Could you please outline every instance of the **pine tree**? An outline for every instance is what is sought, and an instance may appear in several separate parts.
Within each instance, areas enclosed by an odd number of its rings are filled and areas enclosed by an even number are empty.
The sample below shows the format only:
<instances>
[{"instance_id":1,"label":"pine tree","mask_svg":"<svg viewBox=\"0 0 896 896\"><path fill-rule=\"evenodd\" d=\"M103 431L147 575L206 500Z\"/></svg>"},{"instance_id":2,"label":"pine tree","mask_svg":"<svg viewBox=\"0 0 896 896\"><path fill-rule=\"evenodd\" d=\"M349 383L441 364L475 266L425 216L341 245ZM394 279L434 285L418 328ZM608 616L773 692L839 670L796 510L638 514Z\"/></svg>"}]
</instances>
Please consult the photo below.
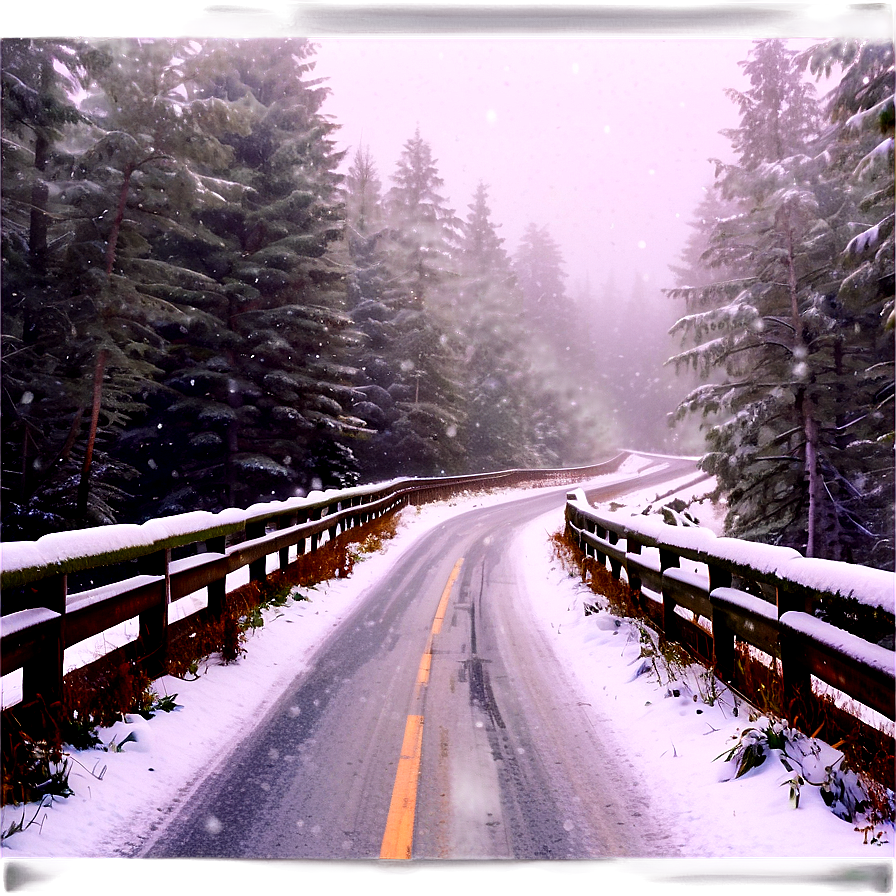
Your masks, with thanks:
<instances>
[{"instance_id":1,"label":"pine tree","mask_svg":"<svg viewBox=\"0 0 896 896\"><path fill-rule=\"evenodd\" d=\"M835 63L843 74L827 99L826 110L830 125L821 142L821 159L825 166L825 178L844 198L842 239L846 241L829 292L829 304L843 335L836 342L834 364L852 375L844 383L841 375L837 388L842 398L833 439L841 462L835 494L839 512L848 520L856 550L875 564L892 568L894 539L893 391L894 387L893 303L894 281L894 50L891 42L833 40L808 49L798 61L817 75L828 74Z\"/></svg>"},{"instance_id":2,"label":"pine tree","mask_svg":"<svg viewBox=\"0 0 896 896\"><path fill-rule=\"evenodd\" d=\"M209 41L197 67L196 98L244 114L244 127L231 127L220 140L228 152L212 173L224 183L238 185L234 200L202 210L199 223L221 242L221 252L203 255L204 266L219 284L214 297L215 330L184 346L174 357L166 383L183 396L165 410L166 430L171 422L189 440L186 454L175 451L182 463L192 456L193 466L171 472L182 479L209 469L210 500L231 504L284 496L319 485L344 485L355 481L358 473L348 442L360 423L345 410L351 400L352 369L345 364L350 321L343 307L342 274L327 252L342 235L343 213L337 168L342 156L334 147L334 125L319 112L327 91L313 78L312 48L306 40Z\"/></svg>"},{"instance_id":3,"label":"pine tree","mask_svg":"<svg viewBox=\"0 0 896 896\"><path fill-rule=\"evenodd\" d=\"M528 352L540 388L537 402L540 451L547 464L557 466L591 462L595 452L607 444L611 425L608 404L597 379L581 375L584 369L591 369L594 359L594 347L590 329L582 324L582 316L567 294L564 262L560 248L546 227L530 223L525 230L513 258L513 271L519 287L521 321L526 328Z\"/></svg>"},{"instance_id":4,"label":"pine tree","mask_svg":"<svg viewBox=\"0 0 896 896\"><path fill-rule=\"evenodd\" d=\"M725 199L721 192L721 183L714 182L703 188L703 194L689 223L690 231L679 258L679 263L669 265L677 287L708 287L715 283L723 283L737 274L721 265L709 266L707 253L710 249L714 233L726 221L740 213L737 201ZM711 302L711 296L694 291L685 295L687 299L698 301L702 298ZM700 310L698 305L688 305L686 309L690 312Z\"/></svg>"},{"instance_id":5,"label":"pine tree","mask_svg":"<svg viewBox=\"0 0 896 896\"><path fill-rule=\"evenodd\" d=\"M798 141L799 127L781 127L781 121L813 121L813 111L798 109L809 97L792 55L778 42L759 42L754 53L766 63L775 53L781 65L753 66L754 81L734 143L739 156L737 165L718 165L718 180L725 200L736 202L736 213L714 222L704 262L726 272L723 279L703 286L669 291L686 299L692 312L675 326L695 343L673 360L680 364L692 364L705 382L682 403L679 414L696 411L711 417L703 468L715 474L729 501L728 531L732 534L797 546L811 556L867 559L870 547L862 514L855 456L841 434L855 424L856 378L868 359L867 347L851 337L853 325L836 298L841 275L838 260L849 224L849 197L841 182L831 179L817 142ZM757 72L776 82L765 90ZM763 108L769 121L761 129L757 122ZM770 155L780 148L787 156Z\"/></svg>"},{"instance_id":6,"label":"pine tree","mask_svg":"<svg viewBox=\"0 0 896 896\"><path fill-rule=\"evenodd\" d=\"M121 351L108 315L97 313L97 304L69 274L68 259L76 243L81 212L72 196L71 164L78 153L76 137L91 127L90 119L72 99L110 66L109 55L81 41L3 41L3 381L3 538L34 537L58 529L113 521L124 494L120 487L133 474L130 466L116 461L106 452L111 435L122 427L134 405L133 384L144 381L148 368L132 365Z\"/></svg>"},{"instance_id":7,"label":"pine tree","mask_svg":"<svg viewBox=\"0 0 896 896\"><path fill-rule=\"evenodd\" d=\"M452 253L456 244L459 221L441 193L444 183L439 174L430 144L422 138L418 127L413 137L405 143L392 178L393 184L385 198L389 224L394 230L397 256L396 261L406 276L406 284L418 299L431 298L435 289L451 276L453 270Z\"/></svg>"},{"instance_id":8,"label":"pine tree","mask_svg":"<svg viewBox=\"0 0 896 896\"><path fill-rule=\"evenodd\" d=\"M595 288L588 282L579 284L573 294L574 316L579 323L573 360L582 380L594 385L596 393L590 400L598 408L615 445L641 448L645 450L669 451L668 416L685 392L678 390L677 378L670 378L664 370L663 363L674 343L667 332L674 322L671 304L654 285L637 272L627 290L617 286L615 276L608 277L601 287Z\"/></svg>"},{"instance_id":9,"label":"pine tree","mask_svg":"<svg viewBox=\"0 0 896 896\"><path fill-rule=\"evenodd\" d=\"M199 507L218 509L228 502L218 486L208 487L209 470L214 471L214 439L208 420L221 415L211 406L177 401L181 382L202 382L217 373L185 363L187 346L234 346L233 335L221 324L220 311L229 301L218 276L227 252L226 242L202 223L202 215L245 200L248 187L212 174L224 171L233 154L224 141L229 134L248 133L247 110L195 92L205 58L201 42L141 40L104 45L112 60L83 104L90 111L93 127L80 138L87 149L73 157L67 195L78 213L78 225L66 263L66 274L100 311L114 346L110 378L118 380L124 371L135 401L125 418L114 449L117 456L137 462L141 475L127 513L137 518ZM220 356L211 355L207 367L220 366ZM180 366L181 379L165 377Z\"/></svg>"},{"instance_id":10,"label":"pine tree","mask_svg":"<svg viewBox=\"0 0 896 896\"><path fill-rule=\"evenodd\" d=\"M388 347L373 370L369 364L366 372L374 384L387 391L394 402L392 419L377 441L376 451L390 462L392 472L420 475L461 472L464 464L463 420L459 360L459 337L450 315L450 284L456 279L451 254L456 237L457 220L440 193L442 182L430 147L417 132L405 145L395 170L392 187L386 195L390 279L389 290L382 304L388 310L381 321L384 334L388 333Z\"/></svg>"},{"instance_id":11,"label":"pine tree","mask_svg":"<svg viewBox=\"0 0 896 896\"><path fill-rule=\"evenodd\" d=\"M457 330L465 347L463 370L467 404L466 435L467 467L471 470L490 470L539 465L538 437L533 424L534 406L538 392L526 351L526 334L517 313L520 298L509 260L491 217L486 184L480 183L474 195L466 221L462 224L458 255L459 278L455 286L455 318Z\"/></svg>"},{"instance_id":12,"label":"pine tree","mask_svg":"<svg viewBox=\"0 0 896 896\"><path fill-rule=\"evenodd\" d=\"M345 261L348 311L361 338L352 351L352 361L357 371L355 397L351 412L364 422L366 431L360 435L357 451L361 476L366 480L384 479L392 476L390 450L395 446L390 427L402 417L397 400L402 389L400 364L393 351L400 335L394 319L405 297L403 291L395 289L384 246L388 239L388 232L382 221L382 188L376 167L367 148L359 146L355 153L345 181L346 222Z\"/></svg>"}]
</instances>

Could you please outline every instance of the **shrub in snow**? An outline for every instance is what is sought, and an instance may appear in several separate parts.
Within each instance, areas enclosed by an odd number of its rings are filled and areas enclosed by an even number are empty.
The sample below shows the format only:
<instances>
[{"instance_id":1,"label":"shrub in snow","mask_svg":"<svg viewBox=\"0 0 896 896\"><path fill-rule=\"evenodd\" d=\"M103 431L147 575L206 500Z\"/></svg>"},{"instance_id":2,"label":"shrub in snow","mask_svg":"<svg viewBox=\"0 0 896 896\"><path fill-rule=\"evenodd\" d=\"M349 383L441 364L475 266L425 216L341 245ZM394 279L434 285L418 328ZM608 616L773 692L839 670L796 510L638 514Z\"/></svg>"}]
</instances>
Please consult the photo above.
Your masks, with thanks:
<instances>
[{"instance_id":1,"label":"shrub in snow","mask_svg":"<svg viewBox=\"0 0 896 896\"><path fill-rule=\"evenodd\" d=\"M764 716L759 718L756 725L740 731L735 744L729 750L718 757L736 765L735 779L762 765L770 755L775 754L791 777L783 783L790 786L791 805L798 809L801 786L807 784L819 787L823 801L840 818L860 825L872 823L867 818L871 805L865 786L855 771L841 767L843 754L834 748L791 727L787 720L771 720Z\"/></svg>"}]
</instances>

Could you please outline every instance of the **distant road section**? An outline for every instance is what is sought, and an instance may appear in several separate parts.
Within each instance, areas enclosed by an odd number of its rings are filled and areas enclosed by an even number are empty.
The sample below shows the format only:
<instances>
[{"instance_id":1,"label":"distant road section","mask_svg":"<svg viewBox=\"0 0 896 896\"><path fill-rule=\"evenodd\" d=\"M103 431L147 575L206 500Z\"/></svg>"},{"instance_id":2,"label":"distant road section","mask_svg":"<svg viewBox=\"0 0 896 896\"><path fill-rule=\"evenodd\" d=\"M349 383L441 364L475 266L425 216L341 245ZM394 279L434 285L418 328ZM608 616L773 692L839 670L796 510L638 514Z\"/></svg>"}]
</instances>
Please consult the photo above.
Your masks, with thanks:
<instances>
[{"instance_id":1,"label":"distant road section","mask_svg":"<svg viewBox=\"0 0 896 896\"><path fill-rule=\"evenodd\" d=\"M356 609L322 645L310 670L295 679L279 701L220 768L200 784L186 808L163 827L140 855L159 857L366 859L563 859L670 855L673 832L652 829L646 801L625 760L586 716L549 644L530 621L516 541L524 525L562 505L566 489L549 489L514 502L464 513L432 529L404 555L389 577L365 593ZM591 500L602 500L688 475L695 463L671 460L662 470L586 491Z\"/></svg>"}]
</instances>

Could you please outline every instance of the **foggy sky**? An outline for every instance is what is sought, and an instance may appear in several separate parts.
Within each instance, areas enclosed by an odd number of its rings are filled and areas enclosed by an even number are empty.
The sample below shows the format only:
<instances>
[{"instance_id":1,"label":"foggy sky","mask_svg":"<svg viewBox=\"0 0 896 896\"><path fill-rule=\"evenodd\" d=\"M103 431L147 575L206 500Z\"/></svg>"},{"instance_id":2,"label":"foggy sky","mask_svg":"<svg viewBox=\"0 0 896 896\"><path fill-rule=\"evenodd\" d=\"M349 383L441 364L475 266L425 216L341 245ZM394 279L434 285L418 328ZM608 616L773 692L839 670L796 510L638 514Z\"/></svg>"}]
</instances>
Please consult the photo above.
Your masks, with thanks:
<instances>
[{"instance_id":1,"label":"foggy sky","mask_svg":"<svg viewBox=\"0 0 896 896\"><path fill-rule=\"evenodd\" d=\"M718 131L738 124L738 111L723 88L746 89L740 65L752 46L748 40L655 40L611 38L420 38L319 39L315 74L326 78L332 92L323 109L341 125L336 142L351 153L360 143L369 147L387 189L402 149L417 127L432 147L449 203L462 218L480 179L489 186L493 215L511 253L528 222L546 226L563 251L570 286L587 276L596 288L612 274L619 287L628 288L637 276L659 287L672 285L667 265L676 262L701 192L714 178L710 157L730 158L729 142Z\"/></svg>"}]
</instances>

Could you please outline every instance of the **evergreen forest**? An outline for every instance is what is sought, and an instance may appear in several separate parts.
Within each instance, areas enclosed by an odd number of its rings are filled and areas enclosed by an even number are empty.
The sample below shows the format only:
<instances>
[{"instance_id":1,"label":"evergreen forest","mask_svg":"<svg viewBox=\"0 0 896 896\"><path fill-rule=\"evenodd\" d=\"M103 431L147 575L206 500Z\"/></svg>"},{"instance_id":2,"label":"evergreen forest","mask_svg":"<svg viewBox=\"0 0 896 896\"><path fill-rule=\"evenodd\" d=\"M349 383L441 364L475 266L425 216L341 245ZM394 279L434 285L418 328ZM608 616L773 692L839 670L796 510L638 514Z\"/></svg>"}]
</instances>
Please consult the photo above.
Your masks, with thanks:
<instances>
[{"instance_id":1,"label":"evergreen forest","mask_svg":"<svg viewBox=\"0 0 896 896\"><path fill-rule=\"evenodd\" d=\"M574 375L555 360L556 344L568 335L552 326L553 343L532 337L528 310L564 320L565 275L560 250L542 226L520 250L528 266L523 273L502 244L483 183L462 215L448 207L433 150L418 132L410 135L390 177L380 174L363 146L349 158L335 148L336 124L320 111L328 90L314 75L314 47L304 39L115 41L9 40L3 41L2 358L3 539L34 538L51 531L235 506L387 478L586 463L606 449L606 429L591 405L570 398L581 390Z\"/></svg>"},{"instance_id":2,"label":"evergreen forest","mask_svg":"<svg viewBox=\"0 0 896 896\"><path fill-rule=\"evenodd\" d=\"M624 447L697 453L727 502L729 534L796 547L806 553L893 568L893 46L865 41L832 40L797 54L781 40L757 41L744 65L751 87L731 94L741 125L728 133L735 161L718 162L679 264L672 269L658 329L644 330L640 285L568 284L562 251L536 209L517 246L506 245L482 181L462 210L451 207L433 146L415 129L390 170L379 170L366 146L338 149L339 123L323 112L328 85L315 75L315 47L306 39L2 40L2 540L32 539L53 531L236 506L391 478L593 463ZM819 97L813 84L822 77L834 89Z\"/></svg>"}]
</instances>

